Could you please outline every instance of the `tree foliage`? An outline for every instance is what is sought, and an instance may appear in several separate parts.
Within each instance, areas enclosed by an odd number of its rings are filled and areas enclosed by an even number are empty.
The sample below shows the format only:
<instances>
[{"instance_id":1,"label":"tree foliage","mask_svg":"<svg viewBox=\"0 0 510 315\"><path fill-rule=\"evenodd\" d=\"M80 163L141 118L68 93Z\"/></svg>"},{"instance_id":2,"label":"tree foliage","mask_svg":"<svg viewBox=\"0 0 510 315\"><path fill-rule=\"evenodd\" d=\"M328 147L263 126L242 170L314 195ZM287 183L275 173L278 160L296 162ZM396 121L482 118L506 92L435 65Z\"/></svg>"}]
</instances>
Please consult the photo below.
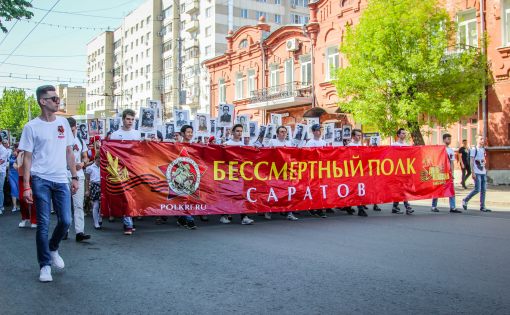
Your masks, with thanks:
<instances>
[{"instance_id":1,"label":"tree foliage","mask_svg":"<svg viewBox=\"0 0 510 315\"><path fill-rule=\"evenodd\" d=\"M446 126L475 111L484 90L484 83L487 78L486 57L476 48L455 46L456 27L447 11L441 7L437 0L371 0L362 14L359 24L353 27L348 27L346 36L340 50L348 60L349 66L337 70L334 82L341 101L339 105L344 110L353 114L356 121L377 126L383 135L393 135L400 126L410 129L415 144L425 144L419 127L427 123L425 117L430 117L441 125Z\"/></svg>"},{"instance_id":2,"label":"tree foliage","mask_svg":"<svg viewBox=\"0 0 510 315\"><path fill-rule=\"evenodd\" d=\"M86 113L86 105L84 101L80 101L79 106L78 104L77 114L80 115L85 115Z\"/></svg>"},{"instance_id":3,"label":"tree foliage","mask_svg":"<svg viewBox=\"0 0 510 315\"><path fill-rule=\"evenodd\" d=\"M30 19L33 15L33 13L27 9L32 7L31 3L25 0L0 0L0 17L5 19L7 21L14 19L18 19L23 18ZM8 31L6 27L2 23L0 18L0 28L4 33Z\"/></svg>"},{"instance_id":4,"label":"tree foliage","mask_svg":"<svg viewBox=\"0 0 510 315\"><path fill-rule=\"evenodd\" d=\"M40 114L40 108L36 101L34 96L27 96L24 90L10 89L4 89L3 95L0 99L0 129L2 130L6 129L10 131L13 136L19 139L24 125L29 121L29 106L31 111L31 117L34 118Z\"/></svg>"}]
</instances>

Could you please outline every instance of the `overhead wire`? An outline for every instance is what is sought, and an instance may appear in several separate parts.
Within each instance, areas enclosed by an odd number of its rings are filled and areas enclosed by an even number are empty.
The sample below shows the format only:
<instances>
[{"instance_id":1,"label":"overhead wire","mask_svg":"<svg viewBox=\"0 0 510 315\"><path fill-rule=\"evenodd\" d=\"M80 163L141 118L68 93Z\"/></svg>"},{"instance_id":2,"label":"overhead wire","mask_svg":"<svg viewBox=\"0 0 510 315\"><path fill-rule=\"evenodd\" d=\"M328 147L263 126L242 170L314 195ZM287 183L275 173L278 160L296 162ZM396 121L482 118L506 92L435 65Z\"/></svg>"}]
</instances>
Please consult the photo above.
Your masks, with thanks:
<instances>
[{"instance_id":1,"label":"overhead wire","mask_svg":"<svg viewBox=\"0 0 510 315\"><path fill-rule=\"evenodd\" d=\"M111 19L122 19L125 17L114 17L102 16L86 14L69 12L70 11L53 11L54 13L63 14L73 15L80 16L92 17L96 18ZM49 10L41 8L35 7L32 8L38 10L43 11L47 11Z\"/></svg>"}]
</instances>

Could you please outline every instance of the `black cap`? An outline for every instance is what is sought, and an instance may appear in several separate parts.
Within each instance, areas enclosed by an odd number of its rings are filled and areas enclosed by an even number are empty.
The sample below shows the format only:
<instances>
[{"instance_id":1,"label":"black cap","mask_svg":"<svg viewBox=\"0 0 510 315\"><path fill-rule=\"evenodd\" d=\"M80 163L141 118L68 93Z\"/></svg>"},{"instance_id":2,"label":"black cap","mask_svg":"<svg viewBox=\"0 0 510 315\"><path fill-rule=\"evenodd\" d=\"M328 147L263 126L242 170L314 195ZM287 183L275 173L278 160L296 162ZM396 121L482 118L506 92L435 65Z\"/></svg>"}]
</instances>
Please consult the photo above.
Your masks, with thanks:
<instances>
[{"instance_id":1,"label":"black cap","mask_svg":"<svg viewBox=\"0 0 510 315\"><path fill-rule=\"evenodd\" d=\"M313 124L311 128L312 131L316 131L320 130L321 127L320 124Z\"/></svg>"}]
</instances>

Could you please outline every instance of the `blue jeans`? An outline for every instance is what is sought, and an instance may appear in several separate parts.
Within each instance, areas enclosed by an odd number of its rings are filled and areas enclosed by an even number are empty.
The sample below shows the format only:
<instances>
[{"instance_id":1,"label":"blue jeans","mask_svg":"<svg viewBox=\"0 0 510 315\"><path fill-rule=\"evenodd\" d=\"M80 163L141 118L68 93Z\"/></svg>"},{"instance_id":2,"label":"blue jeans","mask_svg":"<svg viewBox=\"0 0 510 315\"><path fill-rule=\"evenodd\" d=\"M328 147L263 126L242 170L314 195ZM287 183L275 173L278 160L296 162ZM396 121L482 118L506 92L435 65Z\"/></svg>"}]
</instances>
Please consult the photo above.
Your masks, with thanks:
<instances>
[{"instance_id":1,"label":"blue jeans","mask_svg":"<svg viewBox=\"0 0 510 315\"><path fill-rule=\"evenodd\" d=\"M456 207L456 205L455 196L451 196L453 197L449 197L449 201L450 209L455 209ZM433 200L432 198L432 207L437 207L438 202L438 198L434 198Z\"/></svg>"},{"instance_id":2,"label":"blue jeans","mask_svg":"<svg viewBox=\"0 0 510 315\"><path fill-rule=\"evenodd\" d=\"M68 183L58 183L46 180L36 176L32 176L32 189L35 200L35 205L37 213L37 226L36 239L38 260L40 267L51 265L51 260L50 251L54 251L58 250L60 242L68 230L71 222L71 193ZM50 220L51 207L52 203L58 219L58 222L49 241L48 236Z\"/></svg>"},{"instance_id":3,"label":"blue jeans","mask_svg":"<svg viewBox=\"0 0 510 315\"><path fill-rule=\"evenodd\" d=\"M464 200L466 203L473 197L478 193L480 192L480 208L485 208L485 196L487 185L486 178L486 174L475 174L475 186L473 190L468 194Z\"/></svg>"},{"instance_id":4,"label":"blue jeans","mask_svg":"<svg viewBox=\"0 0 510 315\"><path fill-rule=\"evenodd\" d=\"M4 195L3 190L6 177L6 173L4 172L0 172L0 210L3 210L4 208Z\"/></svg>"},{"instance_id":5,"label":"blue jeans","mask_svg":"<svg viewBox=\"0 0 510 315\"><path fill-rule=\"evenodd\" d=\"M123 216L123 223L126 229L127 228L133 228L133 222L132 217L128 216Z\"/></svg>"}]
</instances>

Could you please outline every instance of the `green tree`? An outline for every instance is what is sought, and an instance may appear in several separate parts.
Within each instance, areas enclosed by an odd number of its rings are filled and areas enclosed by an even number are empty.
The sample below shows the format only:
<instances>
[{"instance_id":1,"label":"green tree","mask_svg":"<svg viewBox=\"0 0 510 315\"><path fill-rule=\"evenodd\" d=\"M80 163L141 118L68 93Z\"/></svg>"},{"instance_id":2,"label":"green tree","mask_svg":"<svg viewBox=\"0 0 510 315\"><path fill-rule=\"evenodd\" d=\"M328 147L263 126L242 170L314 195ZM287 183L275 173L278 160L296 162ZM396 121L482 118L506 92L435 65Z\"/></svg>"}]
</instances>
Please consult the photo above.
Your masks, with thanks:
<instances>
[{"instance_id":1,"label":"green tree","mask_svg":"<svg viewBox=\"0 0 510 315\"><path fill-rule=\"evenodd\" d=\"M29 119L29 109L30 109L32 119L40 114L40 108L36 101L34 96L27 96L24 90L16 89L4 89L3 95L0 99L0 129L6 129L10 131L11 135L19 139L23 128Z\"/></svg>"},{"instance_id":2,"label":"green tree","mask_svg":"<svg viewBox=\"0 0 510 315\"><path fill-rule=\"evenodd\" d=\"M0 17L4 18L7 22L13 19L19 19L23 18L30 19L33 15L33 13L27 9L32 7L31 3L25 0L0 0ZM0 18L0 28L4 33L8 31L6 27L2 23Z\"/></svg>"},{"instance_id":3,"label":"green tree","mask_svg":"<svg viewBox=\"0 0 510 315\"><path fill-rule=\"evenodd\" d=\"M80 115L85 115L86 113L86 105L84 101L80 101L79 106L78 104L77 114Z\"/></svg>"},{"instance_id":4,"label":"green tree","mask_svg":"<svg viewBox=\"0 0 510 315\"><path fill-rule=\"evenodd\" d=\"M341 101L339 105L344 111L352 113L356 121L377 126L383 135L393 135L399 127L408 128L415 144L424 144L420 127L428 123L428 117L443 126L456 122L463 116L470 115L474 112L483 93L485 81L488 77L486 57L477 48L452 45L456 37L456 26L445 9L441 7L437 0L371 0L362 14L359 24L353 27L348 27L346 37L340 48L348 61L349 66L337 70L334 82Z\"/></svg>"}]
</instances>

